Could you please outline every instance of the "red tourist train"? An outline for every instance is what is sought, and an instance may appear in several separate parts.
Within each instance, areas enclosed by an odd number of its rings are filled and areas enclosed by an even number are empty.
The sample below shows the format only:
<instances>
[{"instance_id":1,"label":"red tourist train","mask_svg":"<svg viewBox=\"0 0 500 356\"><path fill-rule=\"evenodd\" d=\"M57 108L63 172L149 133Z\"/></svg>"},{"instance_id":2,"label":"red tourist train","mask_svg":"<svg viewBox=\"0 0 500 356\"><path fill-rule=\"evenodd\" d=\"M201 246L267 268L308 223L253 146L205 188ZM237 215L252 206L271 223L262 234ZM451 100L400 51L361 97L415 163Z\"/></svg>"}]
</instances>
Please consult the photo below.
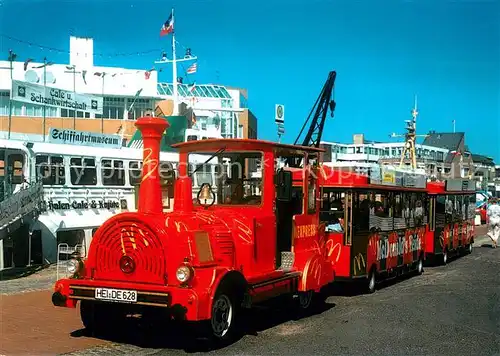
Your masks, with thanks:
<instances>
[{"instance_id":1,"label":"red tourist train","mask_svg":"<svg viewBox=\"0 0 500 356\"><path fill-rule=\"evenodd\" d=\"M315 295L322 287L339 280L364 280L367 291L374 292L376 279L386 275L396 275L407 270L422 272L426 253L448 252L461 246L469 246L472 241L470 235L456 239L447 237L446 228L434 222L435 205L448 193L436 185L431 192L418 178L385 173L368 177L329 169L319 164L322 149L253 140L228 139L193 141L176 145L180 155L179 170L174 189L174 210L168 213L163 212L161 185L158 167L160 139L168 124L163 118L143 117L136 122L144 143L143 176L140 187L138 211L115 215L99 228L93 238L86 258L76 255L70 264L71 277L56 281L52 301L55 306L76 308L79 301L82 321L89 330L105 328L127 314L145 313L160 309L167 312L171 318L200 322L215 341L230 341L237 330L238 315L241 309L280 295L299 296L294 299L299 309L310 308ZM193 202L191 174L202 171L212 173L216 173L215 185L203 184ZM190 164L191 154L208 156L206 164L194 166ZM433 242L442 230L444 238L441 251ZM292 161L301 163L290 169L281 163ZM464 194L453 192L454 201ZM458 216L451 223L458 225ZM466 233L474 232L469 226Z\"/></svg>"},{"instance_id":2,"label":"red tourist train","mask_svg":"<svg viewBox=\"0 0 500 356\"><path fill-rule=\"evenodd\" d=\"M54 305L75 308L79 300L82 321L85 327L91 330L105 327L126 313L143 311L147 307L162 308L171 312L172 317L188 321L205 321L210 336L219 341L230 340L236 330L237 315L241 306L249 307L253 304L283 294L296 295L298 308L309 308L315 292L334 280L334 272L325 253L322 233L319 229L319 184L316 178L320 149L280 144L257 140L228 139L193 141L176 145L180 154L179 175L174 185L174 212L163 213L158 166L160 138L168 125L164 119L145 117L135 123L142 134L144 145L143 176L140 188L138 211L118 214L101 226L94 236L86 259L77 258L73 261L72 276L56 282L52 300ZM223 164L217 167L217 183L215 187L206 184L200 189L197 199L193 203L190 174L208 167L214 157ZM303 162L303 177L300 193L292 192L292 173L286 169L275 169L275 161L294 156ZM190 154L205 154L210 157L205 165L194 167L188 163ZM250 170L260 163L260 177L250 177Z\"/></svg>"}]
</instances>

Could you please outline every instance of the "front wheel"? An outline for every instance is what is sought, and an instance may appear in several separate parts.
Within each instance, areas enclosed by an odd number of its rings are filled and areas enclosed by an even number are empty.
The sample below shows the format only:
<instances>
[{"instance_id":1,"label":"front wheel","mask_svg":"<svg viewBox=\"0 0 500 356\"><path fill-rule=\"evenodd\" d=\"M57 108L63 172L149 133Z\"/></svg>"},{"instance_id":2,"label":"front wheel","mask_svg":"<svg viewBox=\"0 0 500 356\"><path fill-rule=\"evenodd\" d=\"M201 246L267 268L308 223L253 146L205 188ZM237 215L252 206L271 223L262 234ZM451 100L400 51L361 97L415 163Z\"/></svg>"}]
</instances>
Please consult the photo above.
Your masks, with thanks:
<instances>
[{"instance_id":1,"label":"front wheel","mask_svg":"<svg viewBox=\"0 0 500 356\"><path fill-rule=\"evenodd\" d=\"M125 315L124 311L119 306L111 304L99 303L93 301L83 300L80 303L80 314L82 323L86 330L93 332L102 332L109 331L111 326L115 326L120 324Z\"/></svg>"},{"instance_id":2,"label":"front wheel","mask_svg":"<svg viewBox=\"0 0 500 356\"><path fill-rule=\"evenodd\" d=\"M473 247L472 243L469 243L466 249L467 254L471 254L473 251Z\"/></svg>"},{"instance_id":3,"label":"front wheel","mask_svg":"<svg viewBox=\"0 0 500 356\"><path fill-rule=\"evenodd\" d=\"M237 295L225 287L216 293L212 305L211 316L204 333L214 342L222 346L231 342L236 338L239 331L239 327L237 324L237 320L239 319L241 306L241 300L238 300Z\"/></svg>"}]
</instances>

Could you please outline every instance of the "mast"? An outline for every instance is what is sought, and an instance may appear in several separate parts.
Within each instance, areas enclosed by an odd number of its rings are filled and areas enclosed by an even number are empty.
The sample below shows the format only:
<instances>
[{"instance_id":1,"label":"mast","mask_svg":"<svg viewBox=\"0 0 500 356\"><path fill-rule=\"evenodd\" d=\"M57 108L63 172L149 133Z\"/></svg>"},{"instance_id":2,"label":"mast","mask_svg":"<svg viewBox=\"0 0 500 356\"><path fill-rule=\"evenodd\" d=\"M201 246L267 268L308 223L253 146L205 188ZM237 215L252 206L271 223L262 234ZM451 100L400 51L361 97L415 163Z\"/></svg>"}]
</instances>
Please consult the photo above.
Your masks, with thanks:
<instances>
[{"instance_id":1,"label":"mast","mask_svg":"<svg viewBox=\"0 0 500 356\"><path fill-rule=\"evenodd\" d=\"M172 64L173 86L173 116L177 116L179 112L178 107L178 91L177 68L176 48L175 31L175 25L174 10L172 7L172 21L174 24L174 28L172 32Z\"/></svg>"},{"instance_id":2,"label":"mast","mask_svg":"<svg viewBox=\"0 0 500 356\"><path fill-rule=\"evenodd\" d=\"M172 59L170 60L167 58L165 52L160 60L153 62L156 64L161 64L172 63L172 79L173 93L172 97L173 107L173 111L172 115L175 116L179 115L179 107L178 84L179 86L177 75L177 63L187 61L196 61L197 57L191 55L191 50L186 48L186 53L183 58L178 59L176 53L176 49L175 28L174 9L172 8L171 14L172 32L171 30L172 40Z\"/></svg>"}]
</instances>

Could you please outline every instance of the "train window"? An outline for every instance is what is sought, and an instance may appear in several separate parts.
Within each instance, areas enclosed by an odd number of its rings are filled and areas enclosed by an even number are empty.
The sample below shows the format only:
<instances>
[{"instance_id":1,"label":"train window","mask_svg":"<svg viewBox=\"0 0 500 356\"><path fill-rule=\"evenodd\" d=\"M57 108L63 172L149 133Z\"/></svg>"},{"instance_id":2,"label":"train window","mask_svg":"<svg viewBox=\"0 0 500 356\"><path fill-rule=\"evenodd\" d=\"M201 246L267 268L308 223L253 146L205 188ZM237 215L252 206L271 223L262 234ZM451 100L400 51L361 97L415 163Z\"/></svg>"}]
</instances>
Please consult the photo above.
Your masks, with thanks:
<instances>
[{"instance_id":1,"label":"train window","mask_svg":"<svg viewBox=\"0 0 500 356\"><path fill-rule=\"evenodd\" d=\"M473 219L475 218L476 204L476 198L474 195L470 195L469 197L468 208L468 214L467 218L469 219Z\"/></svg>"},{"instance_id":2,"label":"train window","mask_svg":"<svg viewBox=\"0 0 500 356\"><path fill-rule=\"evenodd\" d=\"M352 221L354 231L358 230L365 231L369 230L370 203L369 192L355 192L353 195L353 207L352 205L353 213L353 223Z\"/></svg>"},{"instance_id":3,"label":"train window","mask_svg":"<svg viewBox=\"0 0 500 356\"><path fill-rule=\"evenodd\" d=\"M462 215L464 210L462 205L463 203L463 199L461 195L457 195L456 197L455 195L454 212L453 216L455 221L459 221L463 219L463 217Z\"/></svg>"},{"instance_id":4,"label":"train window","mask_svg":"<svg viewBox=\"0 0 500 356\"><path fill-rule=\"evenodd\" d=\"M407 225L405 217L407 215L405 193L397 192L393 194L394 216L394 230L404 229L407 228Z\"/></svg>"},{"instance_id":5,"label":"train window","mask_svg":"<svg viewBox=\"0 0 500 356\"><path fill-rule=\"evenodd\" d=\"M129 177L130 185L134 186L140 184L141 179L142 175L142 162L136 161L133 161L129 162Z\"/></svg>"},{"instance_id":6,"label":"train window","mask_svg":"<svg viewBox=\"0 0 500 356\"><path fill-rule=\"evenodd\" d=\"M187 141L195 141L197 140L197 136L195 135L188 135L187 137Z\"/></svg>"},{"instance_id":7,"label":"train window","mask_svg":"<svg viewBox=\"0 0 500 356\"><path fill-rule=\"evenodd\" d=\"M391 231L393 228L393 219L392 214L390 194L387 192L384 191L380 192L369 192L368 196L369 202L369 230Z\"/></svg>"},{"instance_id":8,"label":"train window","mask_svg":"<svg viewBox=\"0 0 500 356\"><path fill-rule=\"evenodd\" d=\"M199 168L195 174L199 172L204 173L201 178L208 179L207 174L212 171L211 167L218 162L221 167L216 172L216 177L214 182L213 189L216 194L216 201L218 204L239 205L260 205L262 192L262 169L257 163L262 160L262 154L258 152L233 152L227 153L223 152L216 155L212 153L203 153L197 152L196 155L206 155L210 159L201 166L189 161L189 171L190 175L194 171L194 167Z\"/></svg>"},{"instance_id":9,"label":"train window","mask_svg":"<svg viewBox=\"0 0 500 356\"><path fill-rule=\"evenodd\" d=\"M316 211L316 182L313 174L309 176L308 193L308 214L314 214Z\"/></svg>"},{"instance_id":10,"label":"train window","mask_svg":"<svg viewBox=\"0 0 500 356\"><path fill-rule=\"evenodd\" d=\"M453 222L454 218L454 213L455 197L452 195L447 195L446 197L445 210L445 219L446 223L448 223Z\"/></svg>"},{"instance_id":11,"label":"train window","mask_svg":"<svg viewBox=\"0 0 500 356\"><path fill-rule=\"evenodd\" d=\"M65 178L65 174L66 172L64 164L64 160L62 156L37 155L35 159L35 163L36 173L37 177L42 180L42 185L63 185L66 183Z\"/></svg>"},{"instance_id":12,"label":"train window","mask_svg":"<svg viewBox=\"0 0 500 356\"><path fill-rule=\"evenodd\" d=\"M323 189L320 211L320 221L325 222L326 226L326 231L343 232L345 228L345 192L336 190Z\"/></svg>"},{"instance_id":13,"label":"train window","mask_svg":"<svg viewBox=\"0 0 500 356\"><path fill-rule=\"evenodd\" d=\"M415 224L411 227L418 227L424 225L426 222L426 217L427 215L426 210L426 205L424 199L424 194L420 193L413 193L412 195L412 199L414 203L413 206L413 216L414 220L413 224Z\"/></svg>"},{"instance_id":14,"label":"train window","mask_svg":"<svg viewBox=\"0 0 500 356\"><path fill-rule=\"evenodd\" d=\"M436 200L436 228L442 228L445 226L446 220L446 202L447 204L446 196L442 195L440 195L436 197Z\"/></svg>"},{"instance_id":15,"label":"train window","mask_svg":"<svg viewBox=\"0 0 500 356\"><path fill-rule=\"evenodd\" d=\"M125 185L125 174L123 162L124 161L118 160L103 159L101 162L101 170L102 184L105 186L121 186Z\"/></svg>"},{"instance_id":16,"label":"train window","mask_svg":"<svg viewBox=\"0 0 500 356\"><path fill-rule=\"evenodd\" d=\"M91 158L70 158L70 168L71 184L76 185L97 185L97 174L95 162L95 159Z\"/></svg>"}]
</instances>

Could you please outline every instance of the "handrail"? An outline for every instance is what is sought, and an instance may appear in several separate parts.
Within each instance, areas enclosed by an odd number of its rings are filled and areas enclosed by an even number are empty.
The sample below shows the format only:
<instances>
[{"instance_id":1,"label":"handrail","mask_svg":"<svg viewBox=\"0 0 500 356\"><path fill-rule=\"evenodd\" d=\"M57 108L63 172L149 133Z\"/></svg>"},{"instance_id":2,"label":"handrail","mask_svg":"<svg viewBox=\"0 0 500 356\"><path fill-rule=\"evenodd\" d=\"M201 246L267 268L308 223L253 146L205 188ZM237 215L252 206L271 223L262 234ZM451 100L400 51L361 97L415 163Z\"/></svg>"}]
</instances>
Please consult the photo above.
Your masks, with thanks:
<instances>
[{"instance_id":1,"label":"handrail","mask_svg":"<svg viewBox=\"0 0 500 356\"><path fill-rule=\"evenodd\" d=\"M0 229L8 225L15 220L31 213L36 210L38 211L42 210L43 198L43 190L42 181L32 183L28 183L17 192L11 195L4 200L0 202Z\"/></svg>"}]
</instances>

